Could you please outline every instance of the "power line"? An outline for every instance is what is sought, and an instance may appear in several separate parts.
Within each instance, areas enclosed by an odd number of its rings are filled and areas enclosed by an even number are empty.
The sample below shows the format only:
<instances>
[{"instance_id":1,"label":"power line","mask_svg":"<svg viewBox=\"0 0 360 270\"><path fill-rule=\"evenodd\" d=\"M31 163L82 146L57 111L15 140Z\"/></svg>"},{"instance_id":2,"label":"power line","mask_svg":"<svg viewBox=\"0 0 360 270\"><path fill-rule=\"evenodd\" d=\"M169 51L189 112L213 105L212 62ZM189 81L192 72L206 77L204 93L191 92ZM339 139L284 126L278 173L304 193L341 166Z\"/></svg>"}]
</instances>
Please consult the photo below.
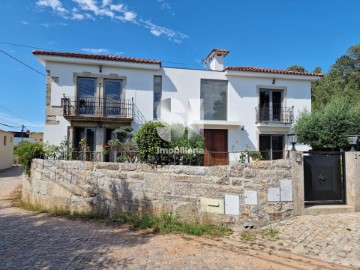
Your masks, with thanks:
<instances>
[{"instance_id":1,"label":"power line","mask_svg":"<svg viewBox=\"0 0 360 270\"><path fill-rule=\"evenodd\" d=\"M35 49L42 49L37 47L21 44L19 44L8 42L6 42L0 41L0 44L12 45L13 46L23 47Z\"/></svg>"},{"instance_id":2,"label":"power line","mask_svg":"<svg viewBox=\"0 0 360 270\"><path fill-rule=\"evenodd\" d=\"M1 107L12 114L17 115L15 116L19 117L24 120L33 124L36 124L31 121L27 119L12 111L8 109L2 105L0 103L0 107Z\"/></svg>"},{"instance_id":3,"label":"power line","mask_svg":"<svg viewBox=\"0 0 360 270\"><path fill-rule=\"evenodd\" d=\"M4 54L9 57L25 66L34 71L45 77L46 77L46 75L32 67L26 64L20 60L15 57L14 57L0 49L0 52Z\"/></svg>"},{"instance_id":4,"label":"power line","mask_svg":"<svg viewBox=\"0 0 360 270\"><path fill-rule=\"evenodd\" d=\"M1 125L12 128L20 128L20 126L12 126L2 123L0 123L0 125Z\"/></svg>"}]
</instances>

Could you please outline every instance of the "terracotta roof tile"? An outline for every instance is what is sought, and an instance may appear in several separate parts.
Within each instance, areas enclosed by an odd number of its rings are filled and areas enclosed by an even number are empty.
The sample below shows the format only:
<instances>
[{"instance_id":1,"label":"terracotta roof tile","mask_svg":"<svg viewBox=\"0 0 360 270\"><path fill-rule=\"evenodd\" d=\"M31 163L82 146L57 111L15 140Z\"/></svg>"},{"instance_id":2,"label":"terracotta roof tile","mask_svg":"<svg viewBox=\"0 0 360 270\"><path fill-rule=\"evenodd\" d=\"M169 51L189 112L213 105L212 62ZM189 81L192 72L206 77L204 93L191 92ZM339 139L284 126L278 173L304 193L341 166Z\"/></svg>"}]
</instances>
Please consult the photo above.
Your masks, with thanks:
<instances>
[{"instance_id":1,"label":"terracotta roof tile","mask_svg":"<svg viewBox=\"0 0 360 270\"><path fill-rule=\"evenodd\" d=\"M128 57L118 56L105 55L85 54L78 53L60 52L46 51L38 50L34 50L32 54L37 55L53 56L64 57L77 58L86 59L103 60L110 61L127 62L145 64L156 64L160 65L162 61L154 60L149 60L145 59Z\"/></svg>"},{"instance_id":2,"label":"terracotta roof tile","mask_svg":"<svg viewBox=\"0 0 360 270\"><path fill-rule=\"evenodd\" d=\"M208 55L206 58L210 58L209 57L213 52L217 53L221 53L225 54L225 56L231 51L224 49L222 49L214 48Z\"/></svg>"},{"instance_id":3,"label":"terracotta roof tile","mask_svg":"<svg viewBox=\"0 0 360 270\"><path fill-rule=\"evenodd\" d=\"M312 76L321 77L324 75L321 73L317 73L303 72L284 70L280 70L267 68L249 67L226 67L225 70L233 71L252 72L270 73L277 74L295 75L306 76Z\"/></svg>"}]
</instances>

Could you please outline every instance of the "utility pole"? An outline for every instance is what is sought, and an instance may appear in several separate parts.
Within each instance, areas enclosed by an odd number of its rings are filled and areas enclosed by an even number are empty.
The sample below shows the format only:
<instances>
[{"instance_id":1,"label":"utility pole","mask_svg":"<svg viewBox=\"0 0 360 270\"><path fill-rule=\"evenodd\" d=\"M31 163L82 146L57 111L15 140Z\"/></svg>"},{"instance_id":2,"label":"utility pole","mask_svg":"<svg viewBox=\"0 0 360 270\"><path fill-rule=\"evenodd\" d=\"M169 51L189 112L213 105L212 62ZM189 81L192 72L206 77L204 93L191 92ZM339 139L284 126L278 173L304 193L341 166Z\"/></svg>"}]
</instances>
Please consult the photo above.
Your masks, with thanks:
<instances>
[{"instance_id":1,"label":"utility pole","mask_svg":"<svg viewBox=\"0 0 360 270\"><path fill-rule=\"evenodd\" d=\"M24 125L20 126L22 127L21 134L21 142L23 142L23 135L25 126Z\"/></svg>"}]
</instances>

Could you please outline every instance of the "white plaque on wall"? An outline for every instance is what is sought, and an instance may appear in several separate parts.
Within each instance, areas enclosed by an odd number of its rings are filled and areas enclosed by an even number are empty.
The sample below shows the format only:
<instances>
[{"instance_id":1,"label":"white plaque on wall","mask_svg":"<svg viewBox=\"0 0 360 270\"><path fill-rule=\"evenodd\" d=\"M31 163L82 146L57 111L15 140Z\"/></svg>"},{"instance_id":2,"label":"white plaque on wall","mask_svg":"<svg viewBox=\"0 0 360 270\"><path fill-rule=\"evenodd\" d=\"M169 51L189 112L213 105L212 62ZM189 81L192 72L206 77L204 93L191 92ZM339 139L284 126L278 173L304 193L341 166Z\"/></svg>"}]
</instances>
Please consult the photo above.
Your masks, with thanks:
<instances>
[{"instance_id":1,"label":"white plaque on wall","mask_svg":"<svg viewBox=\"0 0 360 270\"><path fill-rule=\"evenodd\" d=\"M244 192L245 200L245 204L248 205L257 205L258 203L257 195L257 191L251 190L245 190Z\"/></svg>"},{"instance_id":2,"label":"white plaque on wall","mask_svg":"<svg viewBox=\"0 0 360 270\"><path fill-rule=\"evenodd\" d=\"M271 202L279 202L280 200L280 189L278 188L269 188L268 191L268 201Z\"/></svg>"},{"instance_id":3,"label":"white plaque on wall","mask_svg":"<svg viewBox=\"0 0 360 270\"><path fill-rule=\"evenodd\" d=\"M230 215L239 215L240 211L239 207L240 209L239 197L238 195L226 194L225 195L225 214Z\"/></svg>"},{"instance_id":4,"label":"white plaque on wall","mask_svg":"<svg viewBox=\"0 0 360 270\"><path fill-rule=\"evenodd\" d=\"M280 195L281 201L292 201L292 181L290 180L280 180Z\"/></svg>"}]
</instances>

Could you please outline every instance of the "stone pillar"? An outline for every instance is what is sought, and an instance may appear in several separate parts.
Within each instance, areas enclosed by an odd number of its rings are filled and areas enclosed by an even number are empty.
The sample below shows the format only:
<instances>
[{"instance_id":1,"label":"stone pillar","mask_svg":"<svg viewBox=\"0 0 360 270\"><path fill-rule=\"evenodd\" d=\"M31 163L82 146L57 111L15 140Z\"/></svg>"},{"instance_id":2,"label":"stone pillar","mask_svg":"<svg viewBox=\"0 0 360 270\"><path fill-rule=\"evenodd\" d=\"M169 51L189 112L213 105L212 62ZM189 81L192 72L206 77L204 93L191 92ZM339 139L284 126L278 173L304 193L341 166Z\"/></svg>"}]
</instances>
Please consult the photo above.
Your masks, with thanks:
<instances>
[{"instance_id":1,"label":"stone pillar","mask_svg":"<svg viewBox=\"0 0 360 270\"><path fill-rule=\"evenodd\" d=\"M303 156L303 152L291 151L290 152L290 156L292 168L293 189L294 211L294 215L303 215L304 213L305 204L304 197L304 175Z\"/></svg>"},{"instance_id":2,"label":"stone pillar","mask_svg":"<svg viewBox=\"0 0 360 270\"><path fill-rule=\"evenodd\" d=\"M356 212L360 212L360 152L346 152L345 155L345 166L346 188L346 201L347 205L352 206L354 207Z\"/></svg>"}]
</instances>

